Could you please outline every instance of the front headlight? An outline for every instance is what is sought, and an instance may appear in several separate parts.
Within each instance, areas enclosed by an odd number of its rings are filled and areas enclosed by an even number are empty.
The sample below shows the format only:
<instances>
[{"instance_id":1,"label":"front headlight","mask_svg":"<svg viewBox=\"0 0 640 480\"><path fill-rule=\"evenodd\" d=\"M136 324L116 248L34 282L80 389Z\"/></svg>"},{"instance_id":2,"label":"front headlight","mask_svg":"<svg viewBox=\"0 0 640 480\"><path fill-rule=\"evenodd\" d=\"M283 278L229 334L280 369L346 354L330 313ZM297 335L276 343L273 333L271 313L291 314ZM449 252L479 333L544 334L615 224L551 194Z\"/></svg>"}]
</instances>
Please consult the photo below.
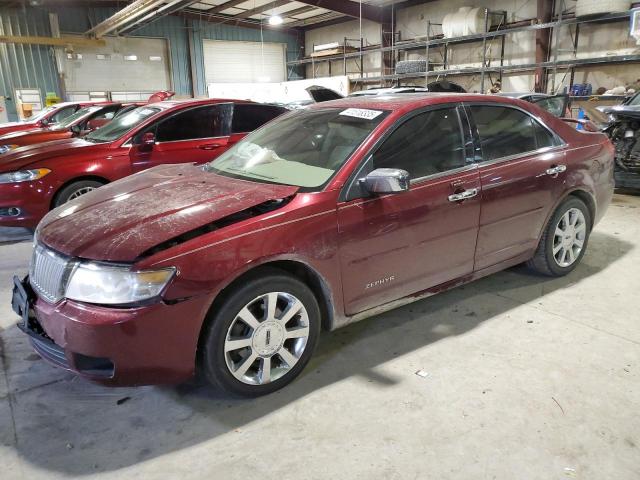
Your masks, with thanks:
<instances>
[{"instance_id":1,"label":"front headlight","mask_svg":"<svg viewBox=\"0 0 640 480\"><path fill-rule=\"evenodd\" d=\"M169 268L157 270L139 271L133 271L126 267L114 266L92 263L81 263L75 268L67 285L65 297L74 300L90 303L110 305L123 305L136 303L155 298L159 296L172 278L176 272L175 268Z\"/></svg>"},{"instance_id":2,"label":"front headlight","mask_svg":"<svg viewBox=\"0 0 640 480\"><path fill-rule=\"evenodd\" d=\"M19 147L19 145L11 144L6 144L4 145L0 145L0 154L1 154Z\"/></svg>"},{"instance_id":3,"label":"front headlight","mask_svg":"<svg viewBox=\"0 0 640 480\"><path fill-rule=\"evenodd\" d=\"M42 168L40 169L28 170L5 173L0 174L0 184L25 182L41 179L52 171L48 169Z\"/></svg>"}]
</instances>

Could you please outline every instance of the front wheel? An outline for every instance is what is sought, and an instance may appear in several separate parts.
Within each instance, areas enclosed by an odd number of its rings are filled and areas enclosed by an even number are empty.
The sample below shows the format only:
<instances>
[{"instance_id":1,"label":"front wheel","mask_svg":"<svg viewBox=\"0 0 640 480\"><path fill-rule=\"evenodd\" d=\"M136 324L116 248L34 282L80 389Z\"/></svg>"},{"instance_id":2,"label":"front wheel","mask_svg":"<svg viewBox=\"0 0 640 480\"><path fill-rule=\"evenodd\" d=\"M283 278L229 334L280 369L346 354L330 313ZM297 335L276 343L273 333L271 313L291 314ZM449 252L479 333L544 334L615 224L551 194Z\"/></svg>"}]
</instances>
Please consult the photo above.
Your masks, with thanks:
<instances>
[{"instance_id":1,"label":"front wheel","mask_svg":"<svg viewBox=\"0 0 640 480\"><path fill-rule=\"evenodd\" d=\"M103 183L93 180L79 180L68 185L58 192L55 198L54 207L62 205L102 186Z\"/></svg>"},{"instance_id":2,"label":"front wheel","mask_svg":"<svg viewBox=\"0 0 640 480\"><path fill-rule=\"evenodd\" d=\"M274 272L248 281L230 294L217 311L212 312L209 324L204 334L202 344L201 367L205 376L210 383L232 394L254 397L270 393L285 386L298 376L310 359L318 339L320 328L320 312L317 300L309 288L299 280L284 273Z\"/></svg>"},{"instance_id":3,"label":"front wheel","mask_svg":"<svg viewBox=\"0 0 640 480\"><path fill-rule=\"evenodd\" d=\"M535 254L527 263L529 267L538 272L550 276L563 276L575 269L585 253L590 233L592 219L589 210L582 200L576 197L569 197L557 208L545 229Z\"/></svg>"}]
</instances>

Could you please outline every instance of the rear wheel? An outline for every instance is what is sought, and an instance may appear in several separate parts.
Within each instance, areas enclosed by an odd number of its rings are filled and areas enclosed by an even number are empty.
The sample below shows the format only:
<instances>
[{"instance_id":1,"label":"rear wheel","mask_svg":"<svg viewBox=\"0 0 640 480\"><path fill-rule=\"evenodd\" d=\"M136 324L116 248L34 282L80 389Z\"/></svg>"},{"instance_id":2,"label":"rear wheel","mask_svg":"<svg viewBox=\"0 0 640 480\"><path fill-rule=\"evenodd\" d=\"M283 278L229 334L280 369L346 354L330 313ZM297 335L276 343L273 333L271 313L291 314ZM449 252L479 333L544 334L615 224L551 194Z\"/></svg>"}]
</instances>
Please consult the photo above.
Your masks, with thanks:
<instances>
[{"instance_id":1,"label":"rear wheel","mask_svg":"<svg viewBox=\"0 0 640 480\"><path fill-rule=\"evenodd\" d=\"M254 397L270 393L288 384L301 372L310 359L318 339L320 327L320 310L315 296L305 284L293 277L275 272L249 281L232 292L212 316L202 342L201 366L207 381L230 393Z\"/></svg>"},{"instance_id":2,"label":"rear wheel","mask_svg":"<svg viewBox=\"0 0 640 480\"><path fill-rule=\"evenodd\" d=\"M569 197L557 208L544 231L534 257L527 262L528 266L534 270L545 275L554 276L563 276L572 271L578 264L585 253L591 229L591 216L589 210L582 200L575 197Z\"/></svg>"},{"instance_id":3,"label":"rear wheel","mask_svg":"<svg viewBox=\"0 0 640 480\"><path fill-rule=\"evenodd\" d=\"M72 183L60 190L56 196L54 203L54 208L62 205L102 186L104 183L94 180L81 180Z\"/></svg>"}]
</instances>

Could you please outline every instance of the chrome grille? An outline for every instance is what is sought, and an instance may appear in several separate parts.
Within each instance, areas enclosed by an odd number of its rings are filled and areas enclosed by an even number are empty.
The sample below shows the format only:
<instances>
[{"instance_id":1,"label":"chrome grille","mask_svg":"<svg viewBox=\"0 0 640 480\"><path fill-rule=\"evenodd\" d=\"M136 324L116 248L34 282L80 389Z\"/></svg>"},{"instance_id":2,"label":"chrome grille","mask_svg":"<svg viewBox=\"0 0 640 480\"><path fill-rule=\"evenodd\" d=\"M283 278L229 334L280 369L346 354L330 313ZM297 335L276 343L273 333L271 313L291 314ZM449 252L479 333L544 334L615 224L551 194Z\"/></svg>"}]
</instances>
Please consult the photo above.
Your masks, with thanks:
<instances>
[{"instance_id":1,"label":"chrome grille","mask_svg":"<svg viewBox=\"0 0 640 480\"><path fill-rule=\"evenodd\" d=\"M41 245L37 244L34 248L30 270L30 284L39 296L49 302L54 303L63 298L64 294L64 290L73 264L69 259Z\"/></svg>"}]
</instances>

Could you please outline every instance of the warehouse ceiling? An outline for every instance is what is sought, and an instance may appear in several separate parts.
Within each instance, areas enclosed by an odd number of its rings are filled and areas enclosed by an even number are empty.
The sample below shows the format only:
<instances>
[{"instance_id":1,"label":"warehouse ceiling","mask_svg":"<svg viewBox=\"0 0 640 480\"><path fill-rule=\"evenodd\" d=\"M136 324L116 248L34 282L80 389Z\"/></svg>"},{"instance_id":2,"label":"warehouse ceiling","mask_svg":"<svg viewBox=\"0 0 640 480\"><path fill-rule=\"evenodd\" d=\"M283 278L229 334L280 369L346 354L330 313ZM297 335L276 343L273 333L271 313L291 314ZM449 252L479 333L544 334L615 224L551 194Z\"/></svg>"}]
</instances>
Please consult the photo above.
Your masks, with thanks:
<instances>
[{"instance_id":1,"label":"warehouse ceiling","mask_svg":"<svg viewBox=\"0 0 640 480\"><path fill-rule=\"evenodd\" d=\"M126 34L167 15L196 16L203 19L215 22L249 26L260 25L272 28L302 28L340 22L360 17L379 23L383 22L394 5L406 5L425 3L430 0L297 0L139 0L132 1L122 0L0 0L0 6L5 5L26 7L53 5L107 6L119 8L118 12L86 33L96 37L108 34ZM277 16L278 25L269 24Z\"/></svg>"}]
</instances>

